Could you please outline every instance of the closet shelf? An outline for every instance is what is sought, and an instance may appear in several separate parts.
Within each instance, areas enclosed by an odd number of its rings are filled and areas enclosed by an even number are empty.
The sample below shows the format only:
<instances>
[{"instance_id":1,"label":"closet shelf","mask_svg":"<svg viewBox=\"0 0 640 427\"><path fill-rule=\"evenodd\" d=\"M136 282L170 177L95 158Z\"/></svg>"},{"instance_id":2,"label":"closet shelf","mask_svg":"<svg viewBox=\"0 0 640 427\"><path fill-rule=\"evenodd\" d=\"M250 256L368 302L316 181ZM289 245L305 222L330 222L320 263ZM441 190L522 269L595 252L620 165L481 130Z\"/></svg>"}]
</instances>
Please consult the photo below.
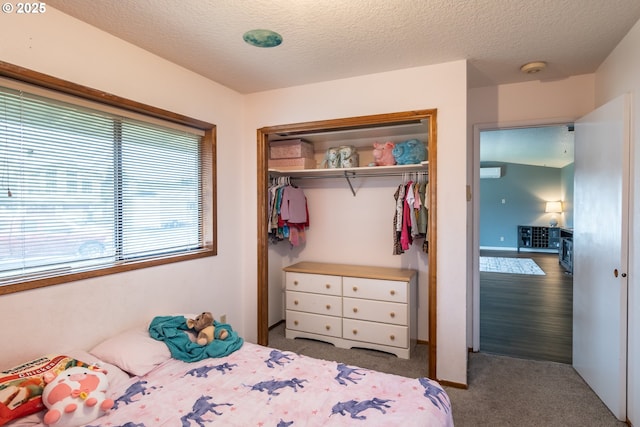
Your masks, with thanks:
<instances>
[{"instance_id":1,"label":"closet shelf","mask_svg":"<svg viewBox=\"0 0 640 427\"><path fill-rule=\"evenodd\" d=\"M391 176L401 176L408 173L419 172L428 172L428 161L424 161L419 164L403 165L347 168L319 169L287 170L269 169L269 175L272 177L286 176L297 179L324 178L346 178L352 193L355 197L356 193L350 180L351 178L366 177Z\"/></svg>"},{"instance_id":2,"label":"closet shelf","mask_svg":"<svg viewBox=\"0 0 640 427\"><path fill-rule=\"evenodd\" d=\"M351 177L366 176L400 176L405 173L416 172L424 172L428 170L428 161L424 161L419 164L404 165L384 166L345 168L321 169L285 170L273 169L269 169L270 176L288 176L294 178L341 178L347 175Z\"/></svg>"}]
</instances>

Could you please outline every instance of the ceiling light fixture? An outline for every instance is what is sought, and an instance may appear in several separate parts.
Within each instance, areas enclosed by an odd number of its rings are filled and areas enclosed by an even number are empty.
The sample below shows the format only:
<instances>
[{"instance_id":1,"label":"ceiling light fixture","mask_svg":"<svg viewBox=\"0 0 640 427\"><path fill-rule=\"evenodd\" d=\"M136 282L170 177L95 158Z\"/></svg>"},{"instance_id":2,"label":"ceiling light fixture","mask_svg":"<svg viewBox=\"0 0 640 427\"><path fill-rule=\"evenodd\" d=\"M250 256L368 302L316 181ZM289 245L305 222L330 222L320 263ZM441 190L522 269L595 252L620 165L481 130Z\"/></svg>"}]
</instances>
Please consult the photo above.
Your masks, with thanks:
<instances>
[{"instance_id":1,"label":"ceiling light fixture","mask_svg":"<svg viewBox=\"0 0 640 427\"><path fill-rule=\"evenodd\" d=\"M243 35L243 40L247 43L253 46L258 47L264 48L275 47L281 44L283 39L281 35L271 30L261 29L255 29L245 32Z\"/></svg>"},{"instance_id":2,"label":"ceiling light fixture","mask_svg":"<svg viewBox=\"0 0 640 427\"><path fill-rule=\"evenodd\" d=\"M545 69L547 65L546 62L540 61L533 61L535 62L530 62L525 64L520 67L521 72L525 73L526 74L534 74L539 72Z\"/></svg>"}]
</instances>

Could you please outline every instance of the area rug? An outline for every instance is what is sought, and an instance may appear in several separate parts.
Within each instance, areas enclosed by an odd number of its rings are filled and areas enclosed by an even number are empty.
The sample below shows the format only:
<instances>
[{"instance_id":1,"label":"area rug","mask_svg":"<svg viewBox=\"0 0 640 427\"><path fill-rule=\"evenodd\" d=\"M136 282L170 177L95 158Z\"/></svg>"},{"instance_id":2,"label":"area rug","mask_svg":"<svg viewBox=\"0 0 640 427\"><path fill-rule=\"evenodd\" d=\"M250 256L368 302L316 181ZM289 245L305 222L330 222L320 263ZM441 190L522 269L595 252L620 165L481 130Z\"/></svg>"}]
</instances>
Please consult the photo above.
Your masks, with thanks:
<instances>
[{"instance_id":1,"label":"area rug","mask_svg":"<svg viewBox=\"0 0 640 427\"><path fill-rule=\"evenodd\" d=\"M527 258L488 257L480 256L480 271L483 272L502 273L515 274L538 275L545 275L544 271L537 265L533 259Z\"/></svg>"}]
</instances>

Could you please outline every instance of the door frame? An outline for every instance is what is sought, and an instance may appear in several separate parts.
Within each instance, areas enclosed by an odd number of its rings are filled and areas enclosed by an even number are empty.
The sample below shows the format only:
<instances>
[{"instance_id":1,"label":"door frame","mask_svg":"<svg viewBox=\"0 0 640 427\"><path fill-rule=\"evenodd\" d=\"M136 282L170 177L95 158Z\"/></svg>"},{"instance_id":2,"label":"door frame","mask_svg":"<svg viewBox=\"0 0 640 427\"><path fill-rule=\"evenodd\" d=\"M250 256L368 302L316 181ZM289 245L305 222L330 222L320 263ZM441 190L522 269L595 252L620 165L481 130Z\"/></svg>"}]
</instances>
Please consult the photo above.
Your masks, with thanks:
<instances>
[{"instance_id":1,"label":"door frame","mask_svg":"<svg viewBox=\"0 0 640 427\"><path fill-rule=\"evenodd\" d=\"M479 270L480 242L479 236L480 232L480 136L481 131L551 126L556 126L574 122L577 118L554 118L552 119L541 119L525 121L481 123L473 125L473 167L472 194L477 195L473 197L472 218L472 247L471 266L472 270L471 309L471 316L468 316L469 321L468 329L472 332L469 334L468 345L474 353L480 351L480 274Z\"/></svg>"},{"instance_id":2,"label":"door frame","mask_svg":"<svg viewBox=\"0 0 640 427\"><path fill-rule=\"evenodd\" d=\"M385 126L428 121L429 125L428 131L429 191L428 197L430 206L428 227L429 243L428 261L429 265L428 290L429 347L428 376L432 379L437 379L437 323L437 155L437 109L426 109L394 113L371 115L264 127L257 130L257 340L260 345L268 345L269 326L268 321L268 226L267 222L268 206L268 196L267 191L269 183L268 169L269 139L270 134L286 134L291 135L307 133L334 131Z\"/></svg>"}]
</instances>

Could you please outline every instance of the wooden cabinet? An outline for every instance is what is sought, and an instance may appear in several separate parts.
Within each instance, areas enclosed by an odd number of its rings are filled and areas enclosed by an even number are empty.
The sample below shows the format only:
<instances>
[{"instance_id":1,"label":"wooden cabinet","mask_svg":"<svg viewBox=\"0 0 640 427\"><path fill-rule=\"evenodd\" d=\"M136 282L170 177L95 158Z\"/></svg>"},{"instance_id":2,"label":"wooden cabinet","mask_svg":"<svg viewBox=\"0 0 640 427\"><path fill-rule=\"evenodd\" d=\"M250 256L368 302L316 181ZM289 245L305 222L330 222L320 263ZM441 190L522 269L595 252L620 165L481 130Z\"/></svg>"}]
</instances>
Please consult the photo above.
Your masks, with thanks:
<instances>
[{"instance_id":1,"label":"wooden cabinet","mask_svg":"<svg viewBox=\"0 0 640 427\"><path fill-rule=\"evenodd\" d=\"M311 338L325 341L341 348L361 347L394 353L401 358L409 358L417 339L417 274L416 270L307 262L301 262L285 268L286 296L286 338Z\"/></svg>"},{"instance_id":2,"label":"wooden cabinet","mask_svg":"<svg viewBox=\"0 0 640 427\"><path fill-rule=\"evenodd\" d=\"M561 229L560 234L559 262L562 267L569 273L573 273L573 229Z\"/></svg>"},{"instance_id":3,"label":"wooden cabinet","mask_svg":"<svg viewBox=\"0 0 640 427\"><path fill-rule=\"evenodd\" d=\"M519 253L522 248L552 250L558 250L560 246L560 228L556 227L540 226L531 226L519 225L517 231L517 249Z\"/></svg>"}]
</instances>

